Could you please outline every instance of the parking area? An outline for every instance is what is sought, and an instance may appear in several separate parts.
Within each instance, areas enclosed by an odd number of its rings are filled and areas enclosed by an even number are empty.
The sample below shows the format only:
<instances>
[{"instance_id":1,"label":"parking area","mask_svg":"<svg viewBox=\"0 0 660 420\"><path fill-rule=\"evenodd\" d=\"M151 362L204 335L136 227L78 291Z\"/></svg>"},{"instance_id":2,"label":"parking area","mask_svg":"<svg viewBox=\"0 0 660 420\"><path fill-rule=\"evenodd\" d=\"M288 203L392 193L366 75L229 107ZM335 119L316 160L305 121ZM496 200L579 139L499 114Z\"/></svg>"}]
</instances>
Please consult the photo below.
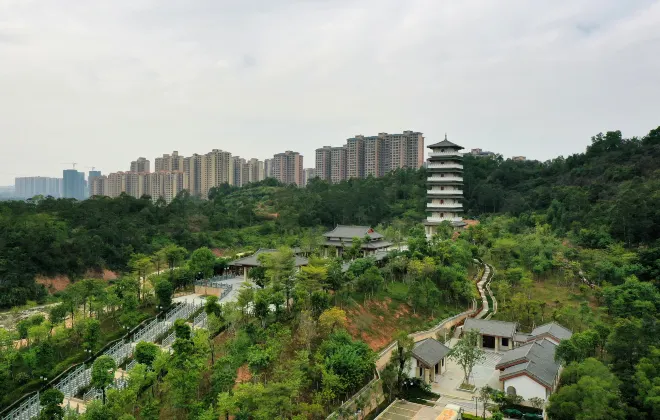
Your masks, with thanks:
<instances>
[{"instance_id":1,"label":"parking area","mask_svg":"<svg viewBox=\"0 0 660 420\"><path fill-rule=\"evenodd\" d=\"M442 410L434 407L431 407L401 400L398 400L393 403L375 419L382 420L406 420L410 419L419 420L435 420Z\"/></svg>"}]
</instances>

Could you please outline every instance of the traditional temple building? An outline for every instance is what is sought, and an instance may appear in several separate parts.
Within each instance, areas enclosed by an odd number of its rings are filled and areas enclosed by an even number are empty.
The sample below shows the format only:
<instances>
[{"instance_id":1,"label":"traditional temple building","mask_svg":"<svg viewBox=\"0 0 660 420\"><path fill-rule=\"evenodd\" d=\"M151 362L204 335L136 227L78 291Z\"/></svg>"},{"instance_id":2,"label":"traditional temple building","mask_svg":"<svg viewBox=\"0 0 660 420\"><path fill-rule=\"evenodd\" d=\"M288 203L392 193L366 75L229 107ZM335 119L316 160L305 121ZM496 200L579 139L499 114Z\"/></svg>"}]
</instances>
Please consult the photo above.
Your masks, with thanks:
<instances>
[{"instance_id":1,"label":"traditional temple building","mask_svg":"<svg viewBox=\"0 0 660 420\"><path fill-rule=\"evenodd\" d=\"M353 238L358 238L362 240L361 249L363 256L373 255L380 251L386 250L393 245L391 242L385 240L383 236L368 226L353 226L337 225L333 230L322 234L325 238L323 245L325 249L325 256L331 256L342 257L345 248L351 248Z\"/></svg>"},{"instance_id":2,"label":"traditional temple building","mask_svg":"<svg viewBox=\"0 0 660 420\"><path fill-rule=\"evenodd\" d=\"M462 220L463 208L463 156L460 151L463 147L448 141L445 134L445 140L428 146L432 150L429 153L426 167L429 173L427 180L428 185L426 210L428 215L424 223L427 236L435 235L437 226L447 221L455 228L463 228L467 224Z\"/></svg>"}]
</instances>

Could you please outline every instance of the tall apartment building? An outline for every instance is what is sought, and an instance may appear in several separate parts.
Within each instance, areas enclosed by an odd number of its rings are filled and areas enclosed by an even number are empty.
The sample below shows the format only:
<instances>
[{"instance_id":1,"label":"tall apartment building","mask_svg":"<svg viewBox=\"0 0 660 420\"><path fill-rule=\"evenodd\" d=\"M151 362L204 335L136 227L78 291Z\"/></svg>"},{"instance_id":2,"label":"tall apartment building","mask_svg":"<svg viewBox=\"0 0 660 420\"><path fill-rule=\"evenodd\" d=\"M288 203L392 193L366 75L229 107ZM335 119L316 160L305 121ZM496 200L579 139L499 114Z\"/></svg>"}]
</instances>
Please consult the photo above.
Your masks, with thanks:
<instances>
[{"instance_id":1,"label":"tall apartment building","mask_svg":"<svg viewBox=\"0 0 660 420\"><path fill-rule=\"evenodd\" d=\"M217 187L225 183L232 185L234 184L234 162L231 153L217 149L213 149L212 151L206 154L202 160L201 170L202 174L201 183L201 198L208 198L208 193L211 188Z\"/></svg>"},{"instance_id":2,"label":"tall apartment building","mask_svg":"<svg viewBox=\"0 0 660 420\"><path fill-rule=\"evenodd\" d=\"M184 158L183 156L179 156L178 151L173 151L171 155L165 154L161 157L155 159L155 172L164 171L183 171L183 162Z\"/></svg>"},{"instance_id":3,"label":"tall apartment building","mask_svg":"<svg viewBox=\"0 0 660 420\"><path fill-rule=\"evenodd\" d=\"M205 157L196 153L191 156L184 158L183 166L184 178L184 187L190 194L198 197L202 197L202 161Z\"/></svg>"},{"instance_id":4,"label":"tall apartment building","mask_svg":"<svg viewBox=\"0 0 660 420\"><path fill-rule=\"evenodd\" d=\"M264 162L264 178L269 178L273 177L273 159L265 159Z\"/></svg>"},{"instance_id":5,"label":"tall apartment building","mask_svg":"<svg viewBox=\"0 0 660 420\"><path fill-rule=\"evenodd\" d=\"M315 173L317 177L323 180L330 182L331 180L332 169L331 166L332 146L325 146L321 148L315 150Z\"/></svg>"},{"instance_id":6,"label":"tall apartment building","mask_svg":"<svg viewBox=\"0 0 660 420\"><path fill-rule=\"evenodd\" d=\"M264 178L264 163L255 158L253 158L248 161L241 164L241 186L247 185L248 183L252 183L262 181Z\"/></svg>"},{"instance_id":7,"label":"tall apartment building","mask_svg":"<svg viewBox=\"0 0 660 420\"><path fill-rule=\"evenodd\" d=\"M108 174L107 179L107 183L105 186L105 195L109 197L119 197L122 193L127 192L127 182L126 172L116 172Z\"/></svg>"},{"instance_id":8,"label":"tall apartment building","mask_svg":"<svg viewBox=\"0 0 660 420\"><path fill-rule=\"evenodd\" d=\"M260 161L255 158L251 158L247 164L249 168L249 182L258 182L264 180L265 178L264 162Z\"/></svg>"},{"instance_id":9,"label":"tall apartment building","mask_svg":"<svg viewBox=\"0 0 660 420\"><path fill-rule=\"evenodd\" d=\"M239 187L240 187L248 183L248 181L243 179L243 166L246 162L245 159L238 156L233 156L234 176L233 185Z\"/></svg>"},{"instance_id":10,"label":"tall apartment building","mask_svg":"<svg viewBox=\"0 0 660 420\"><path fill-rule=\"evenodd\" d=\"M286 184L295 184L300 187L303 186L303 156L297 152L289 151L285 151L285 152L273 155L273 177Z\"/></svg>"},{"instance_id":11,"label":"tall apartment building","mask_svg":"<svg viewBox=\"0 0 660 420\"><path fill-rule=\"evenodd\" d=\"M80 172L74 169L69 169L67 170L63 170L63 191L62 196L65 198L73 198L79 200L85 200L85 185L84 172Z\"/></svg>"},{"instance_id":12,"label":"tall apartment building","mask_svg":"<svg viewBox=\"0 0 660 420\"><path fill-rule=\"evenodd\" d=\"M165 202L169 204L178 194L184 190L184 175L183 171L161 171L148 174L149 194L155 202L159 198L163 198Z\"/></svg>"},{"instance_id":13,"label":"tall apartment building","mask_svg":"<svg viewBox=\"0 0 660 420\"><path fill-rule=\"evenodd\" d=\"M149 173L141 172L126 172L125 175L125 182L126 188L125 192L129 195L135 198L140 198L145 195L150 195L149 180Z\"/></svg>"},{"instance_id":14,"label":"tall apartment building","mask_svg":"<svg viewBox=\"0 0 660 420\"><path fill-rule=\"evenodd\" d=\"M150 161L143 157L139 157L136 161L132 161L130 165L130 172L145 173L149 173L150 171ZM162 164L162 158L158 158L161 159L161 166Z\"/></svg>"},{"instance_id":15,"label":"tall apartment building","mask_svg":"<svg viewBox=\"0 0 660 420\"><path fill-rule=\"evenodd\" d=\"M381 161L383 156L384 142L381 142L377 136L371 136L367 137L361 136L356 136L356 138L361 138L364 142L364 160L359 160L355 162L351 162L351 165L359 166L364 165L362 170L364 178L370 176L377 177L382 176L385 172L385 166Z\"/></svg>"},{"instance_id":16,"label":"tall apartment building","mask_svg":"<svg viewBox=\"0 0 660 420\"><path fill-rule=\"evenodd\" d=\"M89 191L90 196L105 196L107 195L106 191L108 190L108 177L104 175L100 175L102 176L94 178L88 185Z\"/></svg>"},{"instance_id":17,"label":"tall apartment building","mask_svg":"<svg viewBox=\"0 0 660 420\"><path fill-rule=\"evenodd\" d=\"M93 170L88 172L87 183L87 197L91 197L92 195L92 185L95 179L101 176L101 171L100 171Z\"/></svg>"},{"instance_id":18,"label":"tall apartment building","mask_svg":"<svg viewBox=\"0 0 660 420\"><path fill-rule=\"evenodd\" d=\"M364 169L365 171L365 142L363 136L356 136L356 137L347 139L346 149L347 147L347 178L364 178L365 176Z\"/></svg>"},{"instance_id":19,"label":"tall apartment building","mask_svg":"<svg viewBox=\"0 0 660 420\"><path fill-rule=\"evenodd\" d=\"M307 186L311 179L315 177L315 169L313 168L305 168L303 171L303 186Z\"/></svg>"},{"instance_id":20,"label":"tall apartment building","mask_svg":"<svg viewBox=\"0 0 660 420\"><path fill-rule=\"evenodd\" d=\"M333 183L338 183L343 180L347 179L347 147L333 147L331 150L331 172L330 181Z\"/></svg>"},{"instance_id":21,"label":"tall apartment building","mask_svg":"<svg viewBox=\"0 0 660 420\"><path fill-rule=\"evenodd\" d=\"M38 195L49 196L56 198L62 197L62 178L38 177L19 177L15 178L15 185L14 196L18 198L28 199Z\"/></svg>"},{"instance_id":22,"label":"tall apartment building","mask_svg":"<svg viewBox=\"0 0 660 420\"><path fill-rule=\"evenodd\" d=\"M380 133L376 136L369 136L357 135L348 139L345 146L345 155L336 148L328 146L316 150L316 172L319 177L329 181L336 182L350 178L362 178L370 176L380 177L391 171L401 168L418 168L424 166L424 138L421 132L405 131L399 134ZM342 170L344 159L346 168L343 175Z\"/></svg>"}]
</instances>

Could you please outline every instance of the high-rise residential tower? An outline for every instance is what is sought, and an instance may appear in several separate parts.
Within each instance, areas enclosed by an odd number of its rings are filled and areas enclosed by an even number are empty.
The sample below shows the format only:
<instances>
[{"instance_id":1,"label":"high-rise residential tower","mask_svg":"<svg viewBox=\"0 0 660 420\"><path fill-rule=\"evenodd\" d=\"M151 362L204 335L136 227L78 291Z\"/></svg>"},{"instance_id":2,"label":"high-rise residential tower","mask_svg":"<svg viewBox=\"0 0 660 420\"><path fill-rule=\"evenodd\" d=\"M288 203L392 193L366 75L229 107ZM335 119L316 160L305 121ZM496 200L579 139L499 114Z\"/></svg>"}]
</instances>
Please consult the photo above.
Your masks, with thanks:
<instances>
[{"instance_id":1,"label":"high-rise residential tower","mask_svg":"<svg viewBox=\"0 0 660 420\"><path fill-rule=\"evenodd\" d=\"M85 185L84 172L80 172L74 169L63 170L63 198L73 198L79 200L85 200Z\"/></svg>"},{"instance_id":2,"label":"high-rise residential tower","mask_svg":"<svg viewBox=\"0 0 660 420\"><path fill-rule=\"evenodd\" d=\"M347 178L365 178L365 143L363 135L347 139L346 149L347 147Z\"/></svg>"},{"instance_id":3,"label":"high-rise residential tower","mask_svg":"<svg viewBox=\"0 0 660 420\"><path fill-rule=\"evenodd\" d=\"M231 153L218 149L214 149L203 156L201 168L202 175L201 182L201 198L208 198L208 193L211 188L218 187L225 183L230 185L234 185L234 162Z\"/></svg>"},{"instance_id":4,"label":"high-rise residential tower","mask_svg":"<svg viewBox=\"0 0 660 420\"><path fill-rule=\"evenodd\" d=\"M183 166L184 178L184 186L192 196L202 197L202 161L205 157L196 153L191 156L184 158Z\"/></svg>"},{"instance_id":5,"label":"high-rise residential tower","mask_svg":"<svg viewBox=\"0 0 660 420\"><path fill-rule=\"evenodd\" d=\"M164 171L183 171L183 162L184 158L183 156L179 156L178 151L173 151L171 155L165 154L161 157L155 159L155 172Z\"/></svg>"},{"instance_id":6,"label":"high-rise residential tower","mask_svg":"<svg viewBox=\"0 0 660 420\"><path fill-rule=\"evenodd\" d=\"M273 177L273 159L265 159L264 162L264 178L269 178Z\"/></svg>"},{"instance_id":7,"label":"high-rise residential tower","mask_svg":"<svg viewBox=\"0 0 660 420\"><path fill-rule=\"evenodd\" d=\"M347 179L347 149L344 145L344 147L333 147L331 150L331 172L330 181L333 183L338 183L346 179Z\"/></svg>"},{"instance_id":8,"label":"high-rise residential tower","mask_svg":"<svg viewBox=\"0 0 660 420\"><path fill-rule=\"evenodd\" d=\"M315 150L315 173L317 177L323 180L330 182L331 180L332 168L331 164L332 152L332 146L325 146L321 148Z\"/></svg>"},{"instance_id":9,"label":"high-rise residential tower","mask_svg":"<svg viewBox=\"0 0 660 420\"><path fill-rule=\"evenodd\" d=\"M273 177L286 184L295 184L300 187L303 186L303 156L297 152L289 151L285 151L285 152L273 155Z\"/></svg>"},{"instance_id":10,"label":"high-rise residential tower","mask_svg":"<svg viewBox=\"0 0 660 420\"><path fill-rule=\"evenodd\" d=\"M466 223L462 221L463 207L463 154L459 151L464 148L449 141L446 137L443 141L427 146L431 149L426 167L429 174L427 181L428 186L427 195L427 218L424 223L427 236L433 236L436 232L437 226L444 222L449 222L454 227L463 227Z\"/></svg>"},{"instance_id":11,"label":"high-rise residential tower","mask_svg":"<svg viewBox=\"0 0 660 420\"><path fill-rule=\"evenodd\" d=\"M382 132L375 136L369 136L357 135L348 139L342 151L335 147L327 146L316 150L316 174L319 178L336 183L349 178L364 178L369 176L380 177L394 170L404 168L421 168L424 164L424 138L421 132L405 131L400 134L390 134Z\"/></svg>"},{"instance_id":12,"label":"high-rise residential tower","mask_svg":"<svg viewBox=\"0 0 660 420\"><path fill-rule=\"evenodd\" d=\"M14 196L18 198L28 199L38 195L51 196L54 198L58 198L62 197L62 178L38 177L19 177L15 178L15 187Z\"/></svg>"},{"instance_id":13,"label":"high-rise residential tower","mask_svg":"<svg viewBox=\"0 0 660 420\"><path fill-rule=\"evenodd\" d=\"M303 171L303 186L307 186L311 179L315 177L315 168L305 168Z\"/></svg>"},{"instance_id":14,"label":"high-rise residential tower","mask_svg":"<svg viewBox=\"0 0 660 420\"><path fill-rule=\"evenodd\" d=\"M150 161L143 157L139 157L136 161L132 161L130 167L130 172L145 173L149 173L150 171ZM162 164L162 158L160 158L161 160L161 166Z\"/></svg>"},{"instance_id":15,"label":"high-rise residential tower","mask_svg":"<svg viewBox=\"0 0 660 420\"><path fill-rule=\"evenodd\" d=\"M93 170L88 172L87 183L87 193L88 197L89 197L93 196L92 191L92 187L94 180L102 175L100 171Z\"/></svg>"},{"instance_id":16,"label":"high-rise residential tower","mask_svg":"<svg viewBox=\"0 0 660 420\"><path fill-rule=\"evenodd\" d=\"M246 162L245 159L238 156L233 156L234 176L233 185L239 187L244 185L248 183L248 181L243 179L243 166Z\"/></svg>"}]
</instances>

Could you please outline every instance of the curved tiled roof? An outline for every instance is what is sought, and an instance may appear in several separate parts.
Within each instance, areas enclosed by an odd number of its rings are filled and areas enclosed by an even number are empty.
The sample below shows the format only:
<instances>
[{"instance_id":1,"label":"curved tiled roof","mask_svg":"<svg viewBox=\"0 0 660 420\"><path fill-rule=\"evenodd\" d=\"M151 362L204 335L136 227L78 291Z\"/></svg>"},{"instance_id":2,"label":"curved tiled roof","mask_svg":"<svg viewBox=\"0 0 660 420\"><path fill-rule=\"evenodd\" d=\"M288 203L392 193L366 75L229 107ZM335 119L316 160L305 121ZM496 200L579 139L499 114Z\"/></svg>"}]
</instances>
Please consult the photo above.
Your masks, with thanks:
<instances>
[{"instance_id":1,"label":"curved tiled roof","mask_svg":"<svg viewBox=\"0 0 660 420\"><path fill-rule=\"evenodd\" d=\"M253 267L262 266L258 259L258 255L266 253L273 253L278 251L275 249L259 249L253 254L249 256L232 261L229 265L234 266L242 266ZM295 265L296 267L308 265L308 260L309 259L295 255Z\"/></svg>"},{"instance_id":2,"label":"curved tiled roof","mask_svg":"<svg viewBox=\"0 0 660 420\"><path fill-rule=\"evenodd\" d=\"M367 226L358 226L342 225L338 225L331 231L327 232L322 235L328 237L346 239L350 240L356 237L361 239L368 235L372 239L378 239L383 238L383 235L374 231L371 227Z\"/></svg>"},{"instance_id":3,"label":"curved tiled roof","mask_svg":"<svg viewBox=\"0 0 660 420\"><path fill-rule=\"evenodd\" d=\"M468 318L464 324L464 331L475 329L477 330L482 334L503 337L513 337L516 332L516 323L504 321L478 319L472 318Z\"/></svg>"}]
</instances>

